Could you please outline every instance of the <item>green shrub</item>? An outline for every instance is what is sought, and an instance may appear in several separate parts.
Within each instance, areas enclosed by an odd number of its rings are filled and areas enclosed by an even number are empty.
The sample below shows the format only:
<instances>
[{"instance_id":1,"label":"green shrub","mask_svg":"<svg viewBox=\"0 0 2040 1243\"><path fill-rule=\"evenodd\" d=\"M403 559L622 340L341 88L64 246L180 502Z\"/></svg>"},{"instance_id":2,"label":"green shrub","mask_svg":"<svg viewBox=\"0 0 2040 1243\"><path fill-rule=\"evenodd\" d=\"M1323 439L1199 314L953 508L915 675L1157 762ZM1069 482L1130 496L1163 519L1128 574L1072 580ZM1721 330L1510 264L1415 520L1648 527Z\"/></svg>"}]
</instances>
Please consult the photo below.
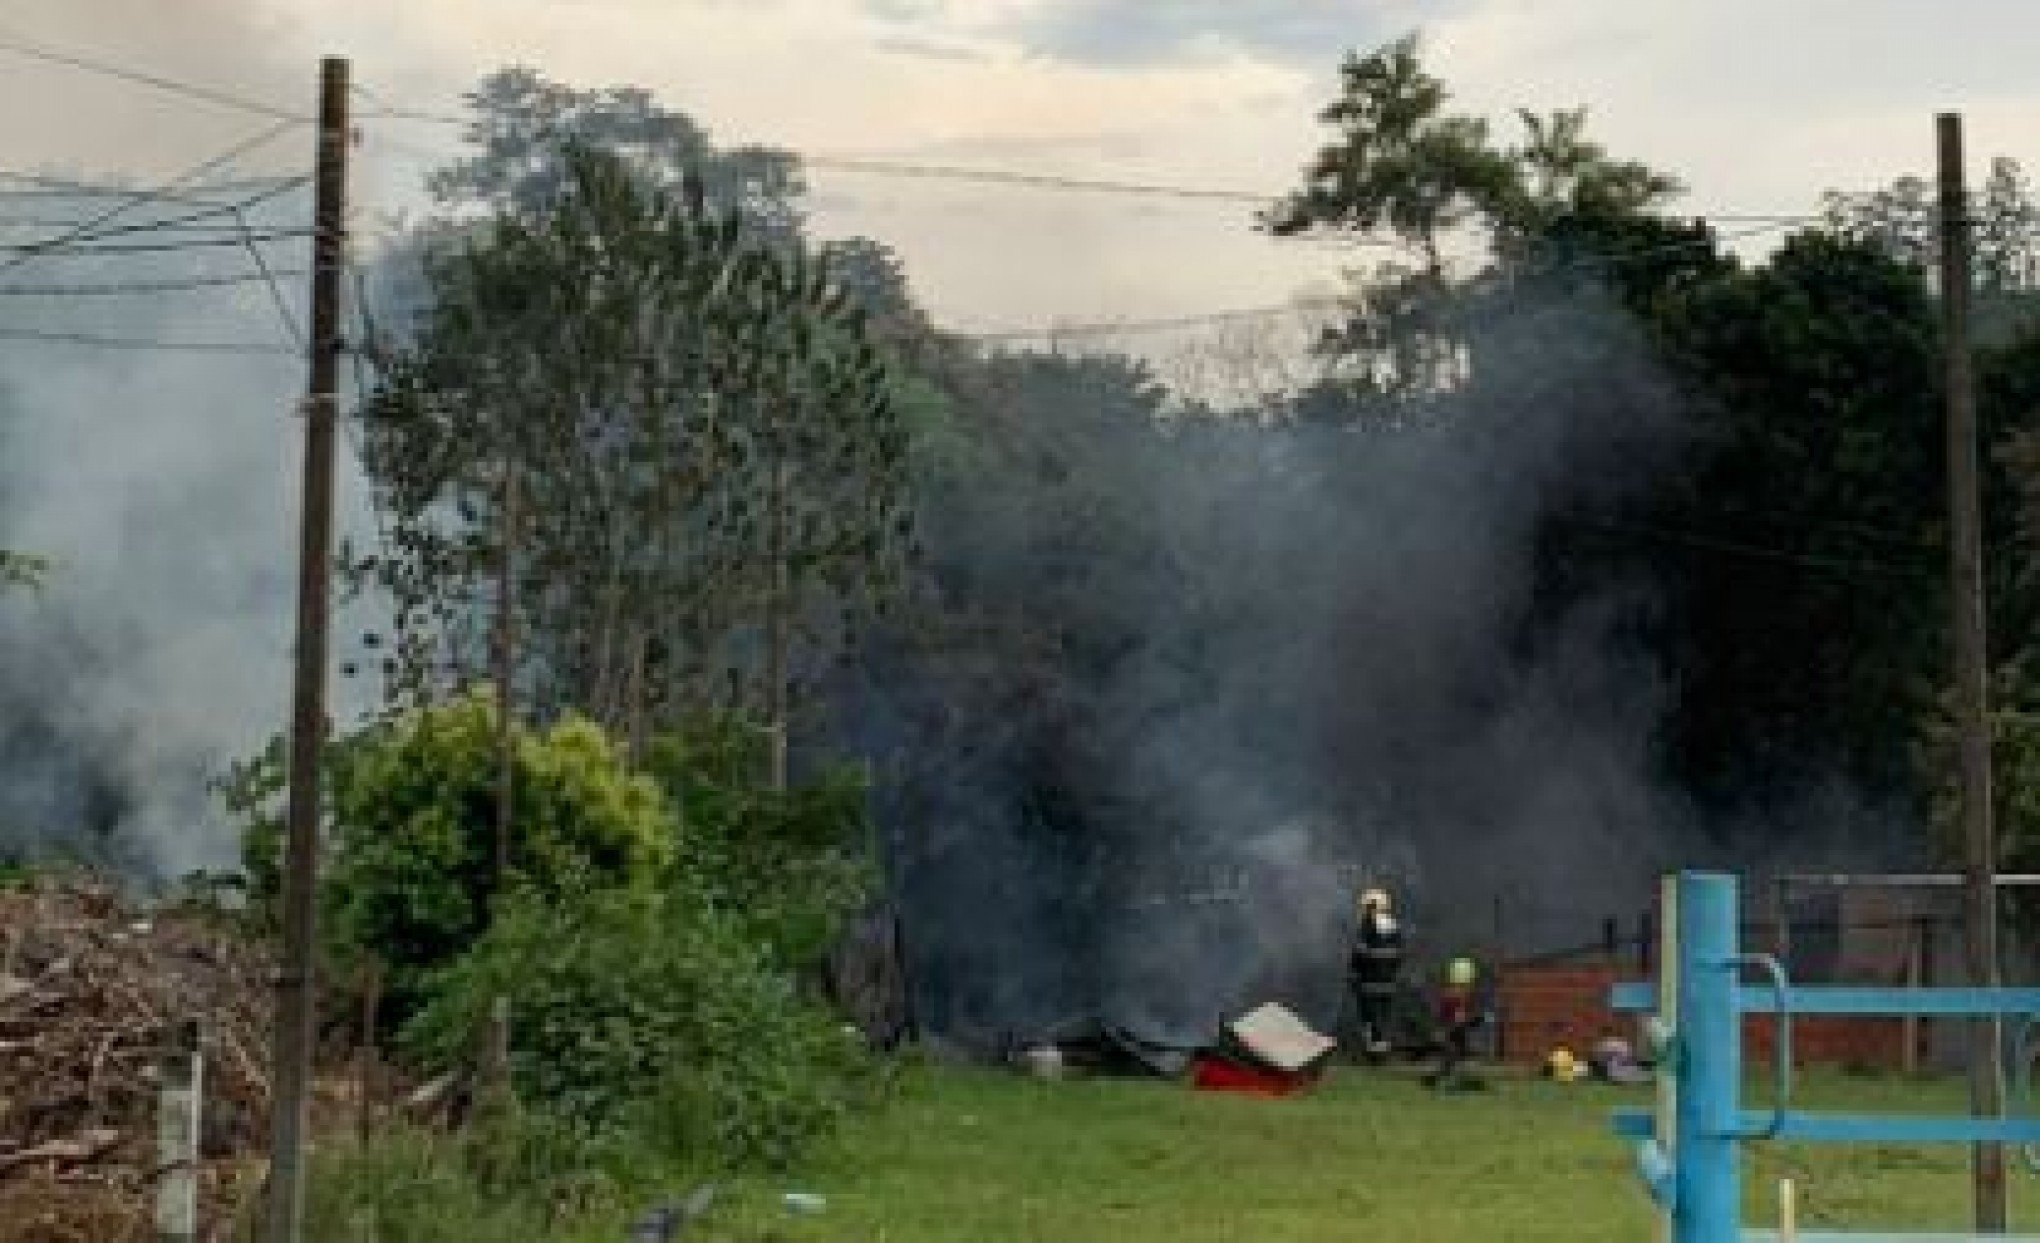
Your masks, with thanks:
<instances>
[{"instance_id":1,"label":"green shrub","mask_svg":"<svg viewBox=\"0 0 2040 1243\"><path fill-rule=\"evenodd\" d=\"M781 792L765 788L760 779L765 765L764 734L740 717L711 717L655 739L647 749L646 768L668 793L678 809L689 870L706 886L711 902L742 921L745 936L765 946L779 965L802 970L818 960L847 917L868 900L874 881L867 783L860 772L836 768L809 784Z\"/></svg>"},{"instance_id":2,"label":"green shrub","mask_svg":"<svg viewBox=\"0 0 2040 1243\"><path fill-rule=\"evenodd\" d=\"M603 1155L561 1138L561 1127L540 1117L518 1114L486 1122L458 1136L405 1129L383 1132L371 1146L333 1145L314 1153L305 1222L305 1243L496 1243L577 1237L625 1219L631 1192L602 1166ZM601 1231L593 1237L621 1238L621 1228ZM245 1228L242 1237L253 1243L253 1231Z\"/></svg>"},{"instance_id":3,"label":"green shrub","mask_svg":"<svg viewBox=\"0 0 2040 1243\"><path fill-rule=\"evenodd\" d=\"M325 793L331 824L321 886L322 921L329 948L340 957L371 953L389 968L391 1001L401 1010L416 1001L422 974L452 960L477 941L488 924L494 881L498 764L493 701L480 693L373 725L331 746ZM674 823L668 802L656 782L634 773L596 726L571 716L541 734L519 726L513 730L514 782L509 887L556 899L584 885L651 883L670 866L674 848ZM225 785L229 806L251 822L244 834L244 860L252 902L272 910L278 891L281 829L276 802L283 789L283 747L278 744L236 771Z\"/></svg>"},{"instance_id":4,"label":"green shrub","mask_svg":"<svg viewBox=\"0 0 2040 1243\"><path fill-rule=\"evenodd\" d=\"M458 1064L470 1053L495 997L511 999L511 1070L521 1100L592 1134L627 1132L686 1168L783 1167L832 1127L851 1104L868 1065L859 1046L822 1009L799 998L788 975L743 934L741 924L715 913L683 884L668 892L592 891L551 904L523 897L506 906L474 951L435 978L432 999L402 1033L406 1048L430 1067Z\"/></svg>"}]
</instances>

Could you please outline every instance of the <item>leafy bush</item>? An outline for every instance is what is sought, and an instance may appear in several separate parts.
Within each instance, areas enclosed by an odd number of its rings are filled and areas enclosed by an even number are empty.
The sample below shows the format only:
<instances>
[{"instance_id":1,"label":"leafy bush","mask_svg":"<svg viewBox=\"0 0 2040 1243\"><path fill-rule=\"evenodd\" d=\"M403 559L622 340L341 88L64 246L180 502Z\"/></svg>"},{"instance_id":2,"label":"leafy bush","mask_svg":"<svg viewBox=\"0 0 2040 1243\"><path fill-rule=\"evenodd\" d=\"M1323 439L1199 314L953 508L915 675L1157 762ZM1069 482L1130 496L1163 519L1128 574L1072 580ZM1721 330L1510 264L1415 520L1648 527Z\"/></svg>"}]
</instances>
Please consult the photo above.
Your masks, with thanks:
<instances>
[{"instance_id":1,"label":"leafy bush","mask_svg":"<svg viewBox=\"0 0 2040 1243\"><path fill-rule=\"evenodd\" d=\"M511 999L511 1072L521 1099L592 1133L625 1131L688 1167L784 1166L833 1125L849 1106L867 1065L861 1049L823 1010L798 998L788 975L743 934L740 923L719 915L684 883L665 893L594 891L554 904L523 897L506 906L474 951L435 978L432 1000L404 1030L404 1044L430 1066L459 1064L470 1052L495 997Z\"/></svg>"},{"instance_id":2,"label":"leafy bush","mask_svg":"<svg viewBox=\"0 0 2040 1243\"><path fill-rule=\"evenodd\" d=\"M689 870L705 886L710 902L742 922L745 936L766 947L778 965L803 969L818 960L847 917L867 900L874 882L870 845L873 835L864 776L851 769L832 770L810 784L781 792L766 788L759 778L765 767L764 734L741 717L704 717L682 730L660 736L647 748L646 767L674 801L678 811Z\"/></svg>"},{"instance_id":3,"label":"leafy bush","mask_svg":"<svg viewBox=\"0 0 2040 1243\"><path fill-rule=\"evenodd\" d=\"M371 952L389 968L392 1000L401 1007L414 998L420 973L447 963L471 946L487 927L493 898L498 765L493 701L479 693L374 725L331 746L325 792L331 826L321 891L322 916L329 944L340 955ZM509 886L554 899L585 885L649 883L663 873L674 855L674 823L668 802L655 782L633 772L596 726L571 716L541 734L519 726L513 730L514 783ZM271 908L278 893L282 829L276 802L284 787L281 743L236 771L226 785L229 806L251 821L244 835L244 858L252 901Z\"/></svg>"}]
</instances>

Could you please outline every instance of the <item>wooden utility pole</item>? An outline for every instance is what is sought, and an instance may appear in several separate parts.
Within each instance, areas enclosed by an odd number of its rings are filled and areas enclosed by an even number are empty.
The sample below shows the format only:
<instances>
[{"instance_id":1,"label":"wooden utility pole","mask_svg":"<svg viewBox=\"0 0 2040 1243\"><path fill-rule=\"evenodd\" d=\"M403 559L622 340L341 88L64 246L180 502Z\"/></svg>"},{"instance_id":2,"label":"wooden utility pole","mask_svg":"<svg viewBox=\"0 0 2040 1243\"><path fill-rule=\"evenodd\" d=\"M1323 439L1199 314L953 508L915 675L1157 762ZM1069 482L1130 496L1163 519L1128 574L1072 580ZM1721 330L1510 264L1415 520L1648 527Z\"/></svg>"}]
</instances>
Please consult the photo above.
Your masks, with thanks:
<instances>
[{"instance_id":1,"label":"wooden utility pole","mask_svg":"<svg viewBox=\"0 0 2040 1243\"><path fill-rule=\"evenodd\" d=\"M313 1042L315 909L319 839L321 753L325 739L337 383L340 369L340 306L344 260L346 158L348 146L348 61L331 57L322 60L316 158L316 193L308 392L306 399L299 580L283 902L283 960L277 976L273 1050L271 1155L263 1243L297 1243L302 1230L305 1179L304 1158Z\"/></svg>"},{"instance_id":2,"label":"wooden utility pole","mask_svg":"<svg viewBox=\"0 0 2040 1243\"><path fill-rule=\"evenodd\" d=\"M513 831L514 775L514 724L515 708L512 684L514 673L514 557L518 526L519 494L517 473L510 454L505 455L500 497L496 635L494 659L497 702L497 797L494 854L494 892L501 893L508 881Z\"/></svg>"},{"instance_id":3,"label":"wooden utility pole","mask_svg":"<svg viewBox=\"0 0 2040 1243\"><path fill-rule=\"evenodd\" d=\"M1965 910L1969 975L1975 987L1994 987L1999 983L1998 939L1988 698L1988 669L1976 415L1969 333L1971 281L1971 229L1966 192L1961 118L1955 113L1937 117L1941 254L1940 278L1946 357L1946 421L1951 543L1952 640L1959 747L1959 806L1966 859ZM2005 1093L1999 1020L1994 1016L1971 1024L1970 1083L1974 1116L2001 1118ZM1972 1158L1974 1229L1979 1233L2004 1233L2008 1218L2003 1145L1976 1144Z\"/></svg>"}]
</instances>

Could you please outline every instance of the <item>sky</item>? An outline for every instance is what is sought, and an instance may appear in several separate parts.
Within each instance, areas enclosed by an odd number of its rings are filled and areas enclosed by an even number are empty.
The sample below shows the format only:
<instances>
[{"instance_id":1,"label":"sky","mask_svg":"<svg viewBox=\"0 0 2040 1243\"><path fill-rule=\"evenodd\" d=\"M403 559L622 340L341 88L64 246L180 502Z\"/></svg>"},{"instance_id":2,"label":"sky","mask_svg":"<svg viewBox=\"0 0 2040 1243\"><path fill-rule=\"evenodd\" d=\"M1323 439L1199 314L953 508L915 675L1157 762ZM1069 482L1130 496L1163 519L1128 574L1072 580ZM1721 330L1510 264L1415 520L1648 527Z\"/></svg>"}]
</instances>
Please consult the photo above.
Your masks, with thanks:
<instances>
[{"instance_id":1,"label":"sky","mask_svg":"<svg viewBox=\"0 0 2040 1243\"><path fill-rule=\"evenodd\" d=\"M1934 111L1966 114L1974 167L1993 153L2040 159L2040 85L2023 50L2040 45L2040 6L2014 0L1271 0L11 0L0 14L0 36L308 109L319 54L346 54L371 97L408 108L455 111L461 90L494 67L523 62L574 85L642 84L728 142L767 142L806 152L1277 193L1291 186L1319 139L1314 120L1342 54L1419 28L1460 106L1507 123L1513 109L1587 105L1603 141L1683 177L1694 214L1812 211L1826 188L1862 188L1931 168ZM823 169L810 173L819 231L879 237L904 254L918 293L946 326L978 331L1185 314L1273 304L1335 286L1354 251L1256 236L1250 203L1153 199L916 180ZM0 55L0 168L50 167L161 178L264 127L259 118L75 71ZM364 124L355 195L367 212L416 204L418 174L456 141L451 126L375 119ZM309 157L309 135L293 132L248 159L260 171L299 170Z\"/></svg>"}]
</instances>

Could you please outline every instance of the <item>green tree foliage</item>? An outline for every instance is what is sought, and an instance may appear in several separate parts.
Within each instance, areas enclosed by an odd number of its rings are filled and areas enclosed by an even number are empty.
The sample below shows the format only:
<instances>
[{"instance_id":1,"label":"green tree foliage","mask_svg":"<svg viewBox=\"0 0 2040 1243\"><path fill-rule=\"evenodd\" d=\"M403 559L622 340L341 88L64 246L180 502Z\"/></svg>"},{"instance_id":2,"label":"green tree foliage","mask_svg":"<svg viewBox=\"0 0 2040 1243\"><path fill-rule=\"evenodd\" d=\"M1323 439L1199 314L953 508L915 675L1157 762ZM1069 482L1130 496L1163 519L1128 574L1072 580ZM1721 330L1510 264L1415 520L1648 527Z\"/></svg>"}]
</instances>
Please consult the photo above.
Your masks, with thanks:
<instances>
[{"instance_id":1,"label":"green tree foliage","mask_svg":"<svg viewBox=\"0 0 2040 1243\"><path fill-rule=\"evenodd\" d=\"M325 933L338 956L372 955L392 971L392 995L402 1004L418 999L426 973L459 957L484 933L494 900L495 710L488 695L471 695L370 726L330 747L326 792L330 825L320 895ZM657 783L632 771L600 730L586 720L568 717L541 734L518 727L513 736L516 792L510 876L511 887L554 899L586 885L652 884L674 859L676 827ZM284 787L284 752L280 741L235 772L227 782L229 808L246 818L245 861L256 906L272 906L278 891L282 834L278 798Z\"/></svg>"},{"instance_id":2,"label":"green tree foliage","mask_svg":"<svg viewBox=\"0 0 2040 1243\"><path fill-rule=\"evenodd\" d=\"M804 189L795 155L766 147L717 148L702 127L685 115L660 106L644 89L632 87L581 90L550 80L528 67L511 67L486 76L465 98L473 117L465 136L476 152L429 176L428 188L441 204L525 215L541 212L557 201L575 179L568 152L577 146L609 152L649 184L676 187L686 178L699 180L709 201L773 237L791 238L802 220L796 203Z\"/></svg>"},{"instance_id":3,"label":"green tree foliage","mask_svg":"<svg viewBox=\"0 0 2040 1243\"><path fill-rule=\"evenodd\" d=\"M1944 662L1944 485L1941 478L1938 332L1925 286L1913 271L1866 244L1817 233L1793 237L1765 266L1725 270L1665 297L1654 308L1654 327L1673 364L1705 393L1703 448L1689 475L1668 482L1658 503L1658 520L1689 538L1661 553L1678 634L1672 656L1686 683L1671 745L1685 775L1703 790L1772 784L1837 768L1868 790L1890 793L1909 788L1913 723Z\"/></svg>"},{"instance_id":4,"label":"green tree foliage","mask_svg":"<svg viewBox=\"0 0 2040 1243\"><path fill-rule=\"evenodd\" d=\"M521 900L505 912L475 950L441 977L433 1000L405 1030L405 1044L430 1065L460 1065L497 996L516 999L511 1028L512 1075L522 1100L588 1131L622 1130L692 1169L788 1165L844 1114L863 1069L862 1049L819 1008L801 999L787 973L733 921L682 889L669 894L593 891L560 903Z\"/></svg>"},{"instance_id":5,"label":"green tree foliage","mask_svg":"<svg viewBox=\"0 0 2040 1243\"><path fill-rule=\"evenodd\" d=\"M37 588L45 581L50 565L48 559L0 548L0 588L14 587Z\"/></svg>"},{"instance_id":6,"label":"green tree foliage","mask_svg":"<svg viewBox=\"0 0 2040 1243\"><path fill-rule=\"evenodd\" d=\"M482 234L432 264L433 303L414 340L394 358L371 403L366 462L393 540L360 567L398 602L397 674L409 694L429 693L452 667L479 666L494 551L504 536L499 496L505 471L515 474L526 504L512 538L519 555L514 605L525 644L518 675L542 712L574 707L633 740L697 705L742 703L779 722L799 650L820 656L897 582L910 537L905 505L907 436L894 400L902 389L846 294L800 248L749 241L737 213L711 211L699 193L675 195L648 185L616 157L584 150L569 158L567 187L542 215L498 215Z\"/></svg>"},{"instance_id":7,"label":"green tree foliage","mask_svg":"<svg viewBox=\"0 0 2040 1243\"><path fill-rule=\"evenodd\" d=\"M1971 194L1975 334L1980 341L2002 344L2033 321L2036 293L2040 293L2040 204L2036 204L2029 179L2016 159L1994 158L1981 188ZM1937 189L1921 177L1907 176L1869 194L1828 193L1823 200L1828 228L1844 236L1868 243L1939 281L1939 205Z\"/></svg>"},{"instance_id":8,"label":"green tree foliage","mask_svg":"<svg viewBox=\"0 0 2040 1243\"><path fill-rule=\"evenodd\" d=\"M805 971L820 960L845 919L870 898L875 879L868 783L860 773L845 766L785 790L769 784L770 749L766 732L742 717L721 715L698 718L654 739L645 754L645 768L674 801L691 876L709 902L737 925L748 942L763 948L771 961L783 969Z\"/></svg>"},{"instance_id":9,"label":"green tree foliage","mask_svg":"<svg viewBox=\"0 0 2040 1243\"><path fill-rule=\"evenodd\" d=\"M1349 388L1414 397L1436 392L1465 379L1470 322L1499 276L1515 281L1551 265L1543 242L1571 220L1633 219L1678 191L1678 182L1638 162L1616 159L1587 137L1585 109L1517 113L1527 138L1517 147L1498 146L1486 119L1448 111L1449 91L1422 63L1420 39L1411 35L1364 55L1352 52L1341 66L1341 93L1318 117L1335 135L1305 171L1305 183L1263 216L1263 226L1277 236L1335 234L1397 239L1414 257L1377 264L1354 293L1352 318L1326 340L1326 349L1350 362ZM1482 262L1469 279L1452 276L1449 250L1468 241L1500 268Z\"/></svg>"},{"instance_id":10,"label":"green tree foliage","mask_svg":"<svg viewBox=\"0 0 2040 1243\"><path fill-rule=\"evenodd\" d=\"M1524 314L1560 299L1610 292L1636 318L1691 398L1692 447L1678 466L1595 528L1550 524L1539 567L1549 608L1647 571L1666 602L1652 639L1682 687L1664 742L1671 768L1709 804L1763 802L1821 774L1840 773L1869 794L1922 802L1914 747L1918 717L1944 679L1944 540L1937 315L1925 275L1933 261L1931 188L1911 179L1864 199L1830 198L1828 228L1790 238L1770 261L1747 267L1722 254L1707 228L1656 215L1677 183L1639 163L1615 159L1586 137L1583 113L1521 114L1525 141L1503 150L1482 126L1450 112L1446 87L1422 68L1414 39L1348 60L1340 99L1322 118L1339 132L1269 223L1276 233L1327 231L1394 236L1417 252L1415 268L1386 268L1357 296L1355 316L1329 347L1354 364L1343 383L1306 396L1298 417L1338 422L1375 407L1352 398L1384 390L1407 399L1448 386L1471 391L1487 368L1505 383L1518 361L1462 348L1488 316ZM2033 413L2032 369L2013 345L1986 357L1984 414L1990 448L2008 447L1987 497L1994 618L2000 633L2021 633L2035 612L2009 548L2014 510L2007 479L2040 453L2007 436ZM1980 311L1990 339L2016 341L2032 276L2036 212L2018 166L1999 160L1977 197ZM1444 237L1465 238L1478 257L1463 279L1429 284Z\"/></svg>"}]
</instances>

